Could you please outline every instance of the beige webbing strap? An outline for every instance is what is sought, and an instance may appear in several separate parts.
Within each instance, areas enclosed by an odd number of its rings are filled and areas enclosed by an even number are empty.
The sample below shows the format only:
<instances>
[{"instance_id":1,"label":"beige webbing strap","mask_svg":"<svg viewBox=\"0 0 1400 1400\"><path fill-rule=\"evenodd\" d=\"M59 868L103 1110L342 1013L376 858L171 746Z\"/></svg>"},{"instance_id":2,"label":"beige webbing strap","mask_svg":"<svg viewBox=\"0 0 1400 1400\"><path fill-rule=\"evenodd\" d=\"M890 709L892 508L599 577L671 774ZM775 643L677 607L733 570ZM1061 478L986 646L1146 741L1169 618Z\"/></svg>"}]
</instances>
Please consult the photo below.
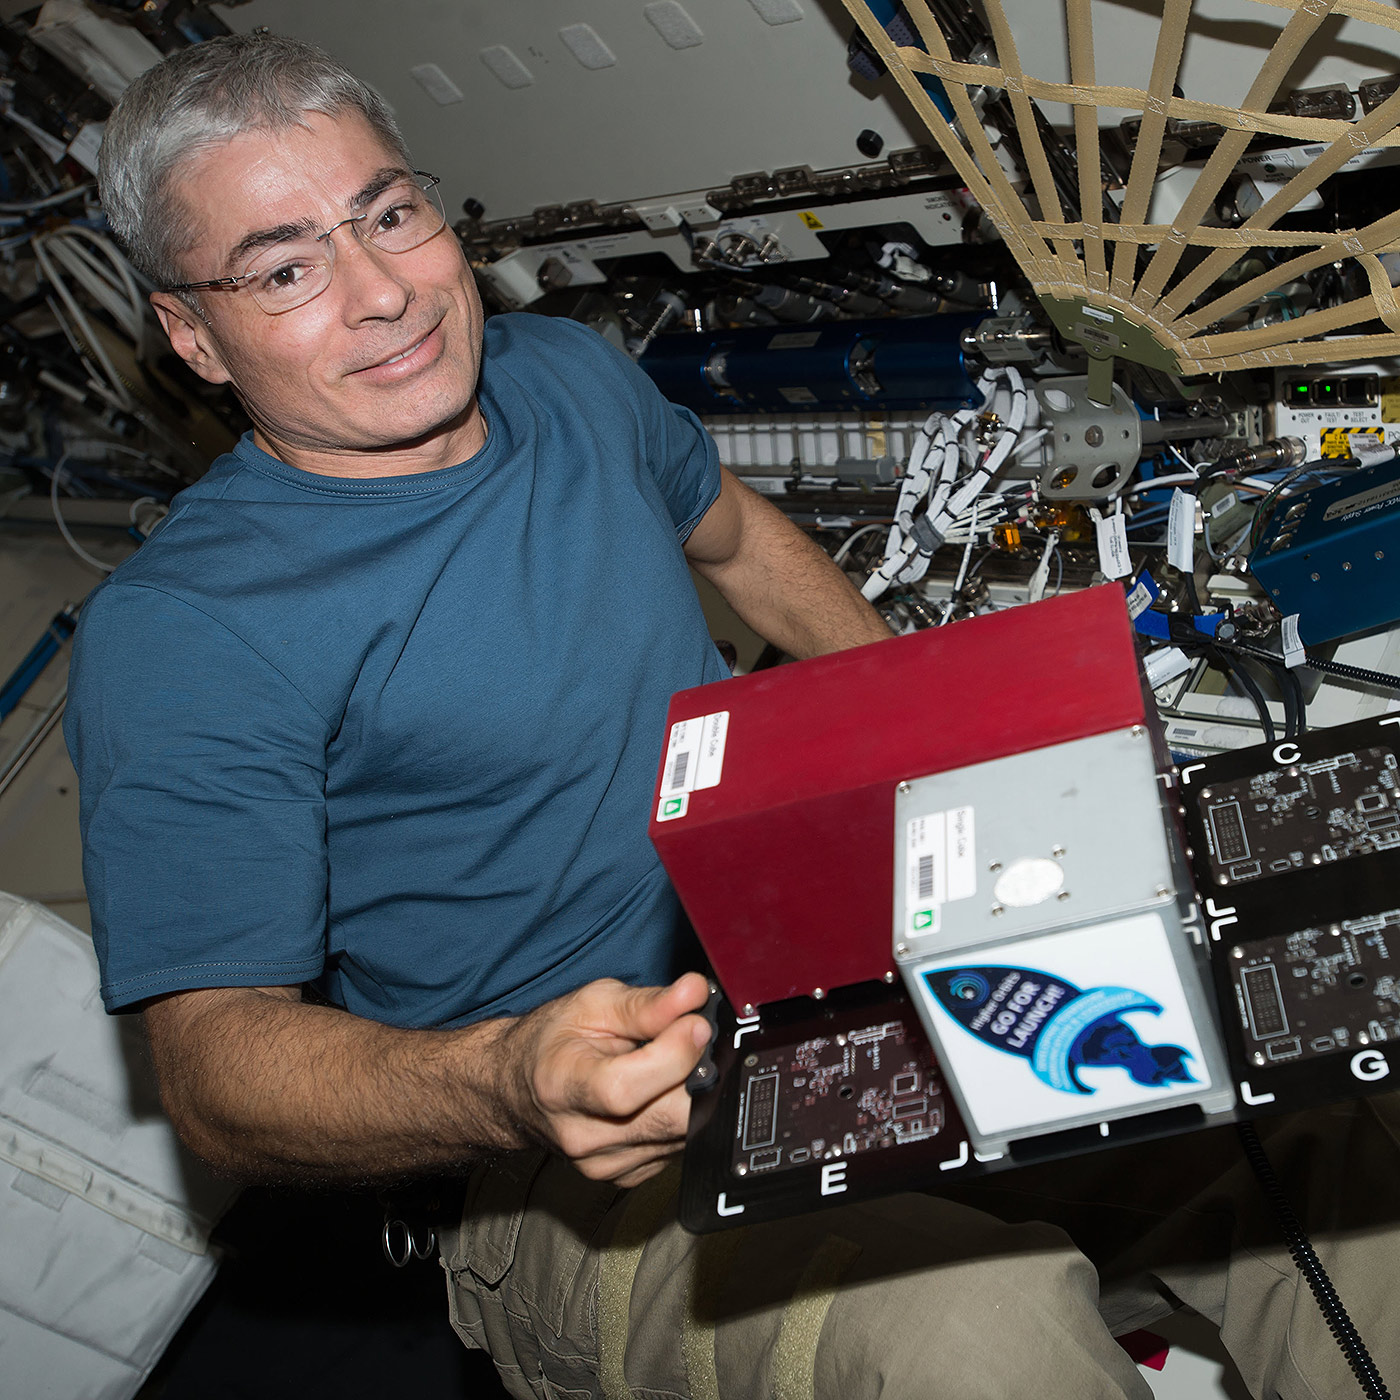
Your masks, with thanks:
<instances>
[{"instance_id":1,"label":"beige webbing strap","mask_svg":"<svg viewBox=\"0 0 1400 1400\"><path fill-rule=\"evenodd\" d=\"M1296 337L1299 326L1310 325L1314 334L1328 332L1371 319L1375 316L1375 306L1369 296L1314 312L1292 321L1283 321L1259 328L1198 337L1185 343L1190 347L1195 347L1200 354L1225 356L1284 343Z\"/></svg>"},{"instance_id":2,"label":"beige webbing strap","mask_svg":"<svg viewBox=\"0 0 1400 1400\"><path fill-rule=\"evenodd\" d=\"M862 1251L857 1244L838 1236L829 1236L813 1255L785 1311L772 1363L774 1400L814 1400L816 1357L819 1338L838 1285L846 1272Z\"/></svg>"},{"instance_id":3,"label":"beige webbing strap","mask_svg":"<svg viewBox=\"0 0 1400 1400\"><path fill-rule=\"evenodd\" d=\"M1003 73L1002 85L1006 91L1016 118L1017 133L1043 220L1063 221L1064 213L1030 101L1025 92L1025 75L1020 63L1015 41L999 0L985 0L984 7ZM1063 239L1056 246L1056 254L1072 266L1077 259L1072 243Z\"/></svg>"},{"instance_id":4,"label":"beige webbing strap","mask_svg":"<svg viewBox=\"0 0 1400 1400\"><path fill-rule=\"evenodd\" d=\"M944 148L951 158L955 149L963 159L963 165L954 162L976 198L979 185L984 189L988 202L982 206L996 220L998 211L1012 211L998 225L1011 248L1020 244L1028 261L1048 263L1055 261L1049 247L1034 228L1028 212L1003 170L965 87L957 85L947 87L946 91L962 128L961 138L946 121L911 73L904 91L914 98L926 121L930 112L935 114L948 143ZM944 58L951 57L945 38L921 5L928 27L921 30L932 52ZM970 180L964 165L976 172L976 181ZM882 36L885 31L877 25Z\"/></svg>"},{"instance_id":5,"label":"beige webbing strap","mask_svg":"<svg viewBox=\"0 0 1400 1400\"><path fill-rule=\"evenodd\" d=\"M1240 108L1193 98L1172 96L1165 115L1173 119L1208 123L1228 129L1247 129L1254 134L1279 136L1298 140L1329 143L1345 134L1351 123L1345 119L1295 116L1283 111L1243 112ZM1024 76L1025 95L1040 101L1077 105L1144 109L1151 94L1142 89L1112 84L1077 85L1035 78L1030 74ZM901 64L913 72L932 74L953 84L968 86L997 86L1004 76L1000 67L947 60L911 48L897 49ZM1387 147L1400 145L1400 133L1390 132L1372 144Z\"/></svg>"},{"instance_id":6,"label":"beige webbing strap","mask_svg":"<svg viewBox=\"0 0 1400 1400\"><path fill-rule=\"evenodd\" d=\"M630 1306L634 1280L647 1243L668 1212L679 1185L679 1167L672 1166L631 1191L611 1240L603 1251L600 1266L597 1307L599 1378L606 1400L633 1400L623 1371L630 1332Z\"/></svg>"},{"instance_id":7,"label":"beige webbing strap","mask_svg":"<svg viewBox=\"0 0 1400 1400\"><path fill-rule=\"evenodd\" d=\"M910 52L927 57L916 50L898 50L865 4L862 26L923 118L941 131L940 144L982 209L988 214L1018 260L1031 264L1053 261L1050 249L1031 224L1029 214L998 161L970 99L967 84L953 83L944 87L964 132L960 135L946 119L902 60ZM952 64L951 52L942 31L923 4L906 7L927 47L929 60Z\"/></svg>"},{"instance_id":8,"label":"beige webbing strap","mask_svg":"<svg viewBox=\"0 0 1400 1400\"><path fill-rule=\"evenodd\" d=\"M1375 254L1365 254L1358 258L1368 275L1376 308L1381 318L1392 331L1400 332L1400 301L1385 269Z\"/></svg>"},{"instance_id":9,"label":"beige webbing strap","mask_svg":"<svg viewBox=\"0 0 1400 1400\"><path fill-rule=\"evenodd\" d=\"M702 1237L697 1246L682 1333L682 1354L692 1400L720 1400L716 1361L716 1319L729 1284L733 1262L748 1232L744 1229L735 1229Z\"/></svg>"},{"instance_id":10,"label":"beige webbing strap","mask_svg":"<svg viewBox=\"0 0 1400 1400\"><path fill-rule=\"evenodd\" d=\"M1187 25L1191 12L1192 0L1166 0L1159 32L1149 84L1142 103L1143 117L1124 195L1120 226L1145 222L1157 174L1166 127L1168 104L1172 97L1184 50ZM1115 247L1111 291L1126 300L1131 295L1131 280L1135 274L1136 252L1131 245L1120 242Z\"/></svg>"},{"instance_id":11,"label":"beige webbing strap","mask_svg":"<svg viewBox=\"0 0 1400 1400\"><path fill-rule=\"evenodd\" d=\"M1085 230L1083 246L1088 288L1092 291L1107 292L1108 283L1103 226L1104 194L1099 133L1095 107L1077 103L1073 108L1080 211ZM1071 81L1078 87L1092 86L1096 80L1090 0L1067 0L1066 12L1069 40Z\"/></svg>"},{"instance_id":12,"label":"beige webbing strap","mask_svg":"<svg viewBox=\"0 0 1400 1400\"><path fill-rule=\"evenodd\" d=\"M1400 230L1391 214L1362 229L1320 232L1275 229L1276 221L1362 150L1400 146L1400 92L1355 121L1270 111L1298 60L1325 22L1343 17L1400 33L1400 9L1388 0L1251 0L1288 14L1239 108L1174 96L1192 20L1192 0L1165 0L1147 90L1097 82L1089 0L1065 0L1071 82L1051 83L1024 72L1001 0L983 0L998 62L954 61L942 28L923 0L905 0L926 51L895 46L864 0L843 1L1042 298L1112 307L1174 356L1180 374L1385 357L1400 349L1400 305L1377 255L1400 250ZM1251 141L1262 134L1325 144L1238 228L1206 228L1202 224ZM1328 262L1347 260L1365 268L1369 294L1344 306L1312 311L1273 326L1207 335L1195 334ZM1171 120L1212 123L1223 133L1169 226L1146 224L1163 148ZM1066 102L1073 112L1079 172L1080 219L1066 223L1030 101ZM970 98L973 88L1004 89L1015 114L1029 182L1041 210L1036 218L1000 164ZM1098 116L1104 107L1142 111L1138 140L1116 222L1102 200ZM1253 269L1204 307L1186 310L1255 248L1299 249L1299 255L1255 275ZM947 119L919 85L918 74L933 74L943 82L957 125ZM1309 339L1378 318L1392 334ZM1209 252L1173 282L1186 250ZM1155 248L1140 279L1135 277L1138 247Z\"/></svg>"},{"instance_id":13,"label":"beige webbing strap","mask_svg":"<svg viewBox=\"0 0 1400 1400\"><path fill-rule=\"evenodd\" d=\"M1281 263L1195 311L1189 316L1178 318L1177 326L1188 332L1214 323L1237 310L1254 303L1268 293L1348 253L1359 256L1385 250L1400 239L1400 210L1357 232L1332 234L1322 248Z\"/></svg>"},{"instance_id":14,"label":"beige webbing strap","mask_svg":"<svg viewBox=\"0 0 1400 1400\"><path fill-rule=\"evenodd\" d=\"M1245 222L1244 229L1269 228L1279 218L1291 211L1298 200L1314 192L1326 178L1335 173L1356 154L1370 145L1372 133L1388 130L1400 119L1400 90L1352 127L1346 138L1338 140L1295 175ZM1229 254L1218 252L1206 258L1199 267L1181 281L1161 305L1174 315L1207 289L1230 264Z\"/></svg>"},{"instance_id":15,"label":"beige webbing strap","mask_svg":"<svg viewBox=\"0 0 1400 1400\"><path fill-rule=\"evenodd\" d=\"M1305 341L1253 351L1233 353L1227 357L1202 354L1195 349L1188 349L1180 359L1184 374L1210 374L1239 369L1288 367L1362 360L1377 360L1400 355L1400 334L1338 337L1325 341Z\"/></svg>"},{"instance_id":16,"label":"beige webbing strap","mask_svg":"<svg viewBox=\"0 0 1400 1400\"><path fill-rule=\"evenodd\" d=\"M1165 241L1151 260L1140 285L1139 295L1154 300L1160 297L1186 246L1189 233L1213 207L1216 197L1255 133L1248 122L1254 113L1266 111L1306 43L1332 9L1337 0L1302 0L1269 52L1240 107L1239 120L1243 130L1226 131L1195 182L1173 226L1182 237Z\"/></svg>"}]
</instances>

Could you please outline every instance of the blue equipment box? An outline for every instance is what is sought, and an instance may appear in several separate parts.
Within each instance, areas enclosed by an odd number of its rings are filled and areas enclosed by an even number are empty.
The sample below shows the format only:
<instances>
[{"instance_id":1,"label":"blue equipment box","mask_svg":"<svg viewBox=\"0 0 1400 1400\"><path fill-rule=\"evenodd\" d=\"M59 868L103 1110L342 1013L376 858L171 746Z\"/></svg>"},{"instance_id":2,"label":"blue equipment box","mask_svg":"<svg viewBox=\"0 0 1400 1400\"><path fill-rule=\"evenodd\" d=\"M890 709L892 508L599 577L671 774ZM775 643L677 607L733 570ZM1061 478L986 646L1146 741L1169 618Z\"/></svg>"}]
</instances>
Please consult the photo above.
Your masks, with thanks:
<instances>
[{"instance_id":1,"label":"blue equipment box","mask_svg":"<svg viewBox=\"0 0 1400 1400\"><path fill-rule=\"evenodd\" d=\"M1276 510L1249 561L1254 576L1283 616L1298 614L1300 639L1309 646L1400 620L1400 461L1391 461L1350 473L1337 482L1316 488Z\"/></svg>"}]
</instances>

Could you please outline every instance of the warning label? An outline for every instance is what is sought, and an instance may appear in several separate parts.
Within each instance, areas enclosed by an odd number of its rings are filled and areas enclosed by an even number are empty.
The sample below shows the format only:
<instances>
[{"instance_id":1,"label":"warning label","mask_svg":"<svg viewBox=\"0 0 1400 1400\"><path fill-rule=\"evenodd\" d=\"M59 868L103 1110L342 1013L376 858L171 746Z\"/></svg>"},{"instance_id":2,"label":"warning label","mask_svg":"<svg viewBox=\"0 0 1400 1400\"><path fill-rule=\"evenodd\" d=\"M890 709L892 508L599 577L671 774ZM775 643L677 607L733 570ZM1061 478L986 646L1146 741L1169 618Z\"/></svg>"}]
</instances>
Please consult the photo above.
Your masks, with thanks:
<instances>
[{"instance_id":1,"label":"warning label","mask_svg":"<svg viewBox=\"0 0 1400 1400\"><path fill-rule=\"evenodd\" d=\"M1352 456L1357 450L1382 447L1385 441L1385 430L1379 426L1360 427L1337 427L1324 429L1321 435L1321 455L1325 458L1342 458Z\"/></svg>"}]
</instances>

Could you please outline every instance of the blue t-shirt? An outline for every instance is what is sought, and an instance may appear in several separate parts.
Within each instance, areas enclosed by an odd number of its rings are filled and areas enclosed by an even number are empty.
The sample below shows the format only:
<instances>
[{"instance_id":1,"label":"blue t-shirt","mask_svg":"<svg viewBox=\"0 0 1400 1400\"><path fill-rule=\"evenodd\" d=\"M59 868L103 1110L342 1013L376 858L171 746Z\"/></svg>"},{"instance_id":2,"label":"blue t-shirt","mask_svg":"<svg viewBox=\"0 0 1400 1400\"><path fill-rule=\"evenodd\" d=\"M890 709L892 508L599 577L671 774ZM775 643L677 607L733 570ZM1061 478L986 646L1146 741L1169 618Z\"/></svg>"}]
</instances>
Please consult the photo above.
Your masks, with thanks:
<instances>
[{"instance_id":1,"label":"blue t-shirt","mask_svg":"<svg viewBox=\"0 0 1400 1400\"><path fill-rule=\"evenodd\" d=\"M667 403L637 368L590 330L568 321L513 314L488 321L479 394L489 439L469 462L422 475L356 480L304 473L243 441L179 498L161 529L88 600L78 629L65 730L80 779L86 882L109 1011L176 989L298 983L318 979L331 999L354 1013L399 1026L442 1026L526 1010L601 975L658 984L673 974L676 901L646 835L669 695L721 676L680 545L719 493L715 448L692 415Z\"/></svg>"}]
</instances>

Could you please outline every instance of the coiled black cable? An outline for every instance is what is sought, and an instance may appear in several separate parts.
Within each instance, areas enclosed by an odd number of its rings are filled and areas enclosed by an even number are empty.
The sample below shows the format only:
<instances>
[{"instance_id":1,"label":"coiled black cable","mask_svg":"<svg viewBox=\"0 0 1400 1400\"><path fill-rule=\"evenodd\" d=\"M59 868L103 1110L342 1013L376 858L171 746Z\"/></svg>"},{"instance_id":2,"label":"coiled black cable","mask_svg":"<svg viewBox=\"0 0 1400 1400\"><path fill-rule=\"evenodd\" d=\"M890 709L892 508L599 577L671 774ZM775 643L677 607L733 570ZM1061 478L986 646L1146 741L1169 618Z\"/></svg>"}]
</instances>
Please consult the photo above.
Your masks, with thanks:
<instances>
[{"instance_id":1,"label":"coiled black cable","mask_svg":"<svg viewBox=\"0 0 1400 1400\"><path fill-rule=\"evenodd\" d=\"M1316 1300L1324 1318L1364 1393L1371 1400L1390 1400L1390 1392L1349 1316L1310 1241L1302 1228L1274 1171L1253 1124L1239 1121L1236 1126L1244 1153L1258 1181L1294 1261Z\"/></svg>"},{"instance_id":2,"label":"coiled black cable","mask_svg":"<svg viewBox=\"0 0 1400 1400\"><path fill-rule=\"evenodd\" d=\"M1305 665L1315 670L1383 688L1400 691L1400 677L1357 667L1331 660L1325 660L1310 653L1306 653Z\"/></svg>"}]
</instances>

